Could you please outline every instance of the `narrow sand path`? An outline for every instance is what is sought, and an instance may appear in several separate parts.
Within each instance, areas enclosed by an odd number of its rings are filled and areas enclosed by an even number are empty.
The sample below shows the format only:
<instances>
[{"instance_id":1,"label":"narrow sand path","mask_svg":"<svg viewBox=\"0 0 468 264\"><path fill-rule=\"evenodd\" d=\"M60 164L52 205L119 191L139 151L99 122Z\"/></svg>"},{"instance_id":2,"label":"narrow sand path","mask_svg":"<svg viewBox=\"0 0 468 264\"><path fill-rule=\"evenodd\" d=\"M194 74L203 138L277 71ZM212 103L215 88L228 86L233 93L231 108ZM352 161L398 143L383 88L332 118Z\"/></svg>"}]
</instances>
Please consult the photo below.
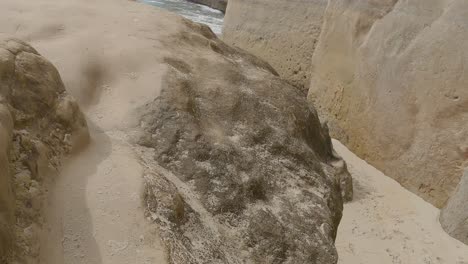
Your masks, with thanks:
<instances>
[{"instance_id":1,"label":"narrow sand path","mask_svg":"<svg viewBox=\"0 0 468 264\"><path fill-rule=\"evenodd\" d=\"M349 169L353 177L355 188L355 196L354 201L345 205L344 214L338 233L336 244L340 258L339 264L468 264L468 246L452 238L444 232L438 221L439 210L419 197L405 189L395 181L360 159L339 142L334 140L333 144L337 152L347 161Z\"/></svg>"},{"instance_id":2,"label":"narrow sand path","mask_svg":"<svg viewBox=\"0 0 468 264\"><path fill-rule=\"evenodd\" d=\"M159 238L157 228L144 218L144 207L140 196L143 186L143 170L129 140L129 135L135 125L131 110L158 94L159 87L154 85L150 88L128 89L134 76L126 81L120 80L118 84L111 87L106 85L102 87L101 99L86 112L92 140L86 148L72 157L66 162L56 183L52 186L50 198L47 208L47 230L42 244L41 263L48 264L141 264L166 263L166 256Z\"/></svg>"},{"instance_id":3,"label":"narrow sand path","mask_svg":"<svg viewBox=\"0 0 468 264\"><path fill-rule=\"evenodd\" d=\"M66 164L53 192L49 210L50 215L49 228L53 232L48 238L49 247L41 263L55 264L71 263L160 263L164 256L154 225L150 226L144 217L140 196L142 185L142 169L131 148L122 138L92 128L92 134L93 140L89 146Z\"/></svg>"}]
</instances>

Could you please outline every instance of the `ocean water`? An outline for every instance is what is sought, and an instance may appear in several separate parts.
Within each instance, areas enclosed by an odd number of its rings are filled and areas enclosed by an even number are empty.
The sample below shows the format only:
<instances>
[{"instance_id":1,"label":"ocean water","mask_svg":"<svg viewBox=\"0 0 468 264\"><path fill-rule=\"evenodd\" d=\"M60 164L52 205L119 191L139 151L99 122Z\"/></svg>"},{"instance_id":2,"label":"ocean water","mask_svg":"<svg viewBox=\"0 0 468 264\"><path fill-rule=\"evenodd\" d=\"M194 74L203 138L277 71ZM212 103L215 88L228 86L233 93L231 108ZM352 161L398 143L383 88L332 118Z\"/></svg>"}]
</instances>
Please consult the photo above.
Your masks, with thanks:
<instances>
[{"instance_id":1,"label":"ocean water","mask_svg":"<svg viewBox=\"0 0 468 264\"><path fill-rule=\"evenodd\" d=\"M222 28L224 17L224 15L221 11L210 8L206 6L200 5L184 0L140 0L140 2L159 7L181 15L193 21L205 24L209 26L215 34L220 35L222 32Z\"/></svg>"}]
</instances>

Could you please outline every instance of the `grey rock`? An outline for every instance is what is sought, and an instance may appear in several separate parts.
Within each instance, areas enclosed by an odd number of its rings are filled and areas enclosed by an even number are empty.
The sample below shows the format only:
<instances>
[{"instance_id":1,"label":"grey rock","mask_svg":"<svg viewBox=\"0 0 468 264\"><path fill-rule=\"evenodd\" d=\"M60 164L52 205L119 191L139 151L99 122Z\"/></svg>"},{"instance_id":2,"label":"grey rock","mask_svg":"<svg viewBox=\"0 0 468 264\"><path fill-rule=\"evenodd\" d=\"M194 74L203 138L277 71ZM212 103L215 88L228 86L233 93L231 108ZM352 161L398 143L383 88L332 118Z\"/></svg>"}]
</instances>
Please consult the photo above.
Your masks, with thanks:
<instances>
[{"instance_id":1,"label":"grey rock","mask_svg":"<svg viewBox=\"0 0 468 264\"><path fill-rule=\"evenodd\" d=\"M315 110L298 90L276 76L269 65L254 57L224 44L207 27L190 24L195 33L183 33L166 41L168 46L175 42L179 43L178 56L165 59L169 69L160 96L153 102L141 109L144 132L138 143L148 149L141 155L147 165L145 198L149 215L161 226L161 235L168 248L171 263L287 263L332 264L338 261L334 241L342 213L342 181L344 165L333 167L339 158L334 155L327 127L322 126Z\"/></svg>"}]
</instances>

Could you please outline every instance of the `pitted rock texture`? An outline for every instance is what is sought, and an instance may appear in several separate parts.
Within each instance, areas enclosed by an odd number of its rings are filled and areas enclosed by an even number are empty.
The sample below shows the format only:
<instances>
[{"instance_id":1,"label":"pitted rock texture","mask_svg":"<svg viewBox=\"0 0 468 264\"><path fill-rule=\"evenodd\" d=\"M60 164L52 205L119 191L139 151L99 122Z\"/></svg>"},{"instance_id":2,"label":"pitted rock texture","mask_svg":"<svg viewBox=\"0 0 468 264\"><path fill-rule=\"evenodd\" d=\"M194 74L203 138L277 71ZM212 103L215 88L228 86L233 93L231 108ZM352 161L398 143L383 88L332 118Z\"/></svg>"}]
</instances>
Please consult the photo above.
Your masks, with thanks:
<instances>
[{"instance_id":1,"label":"pitted rock texture","mask_svg":"<svg viewBox=\"0 0 468 264\"><path fill-rule=\"evenodd\" d=\"M327 0L230 0L226 14L223 29L223 41L246 50L270 63L278 72L280 76L286 79L306 93L310 83L311 65L312 56L321 31L323 14L327 5Z\"/></svg>"},{"instance_id":2,"label":"pitted rock texture","mask_svg":"<svg viewBox=\"0 0 468 264\"><path fill-rule=\"evenodd\" d=\"M466 66L468 62L468 20L468 2L463 0L444 1L426 0L403 1L399 0L376 1L372 0L349 1L345 0L330 0L326 11L321 36L313 57L312 78L309 94L310 101L314 103L321 117L328 120L332 135L344 143L356 154L400 183L405 187L438 207L442 207L458 184L462 170L468 163L468 76Z\"/></svg>"},{"instance_id":3,"label":"pitted rock texture","mask_svg":"<svg viewBox=\"0 0 468 264\"><path fill-rule=\"evenodd\" d=\"M149 214L161 227L161 235L168 248L171 263L332 263L336 263L337 257L334 241L342 213L342 186L349 186L351 180L344 163L334 154L326 125L321 124L315 110L298 90L276 76L267 63L224 44L207 27L187 22L188 30L167 39L167 47L178 42L177 57L165 58L169 68L160 96L141 110L143 117L141 122L145 132L138 143L147 149L140 154L147 165L145 198Z\"/></svg>"},{"instance_id":4,"label":"pitted rock texture","mask_svg":"<svg viewBox=\"0 0 468 264\"><path fill-rule=\"evenodd\" d=\"M87 126L84 118L73 98L67 95L58 72L52 64L42 57L29 45L19 40L6 38L1 38L0 43L0 263L10 263L14 259L22 263L36 257L39 253L38 232L42 226L40 213L45 192L43 184L47 177L53 175L59 167L61 157L70 151L72 147L85 141L87 137Z\"/></svg>"},{"instance_id":5,"label":"pitted rock texture","mask_svg":"<svg viewBox=\"0 0 468 264\"><path fill-rule=\"evenodd\" d=\"M447 204L441 211L440 221L444 230L453 237L459 240L468 245L468 169L465 169L465 172L456 190L453 195L449 200Z\"/></svg>"}]
</instances>

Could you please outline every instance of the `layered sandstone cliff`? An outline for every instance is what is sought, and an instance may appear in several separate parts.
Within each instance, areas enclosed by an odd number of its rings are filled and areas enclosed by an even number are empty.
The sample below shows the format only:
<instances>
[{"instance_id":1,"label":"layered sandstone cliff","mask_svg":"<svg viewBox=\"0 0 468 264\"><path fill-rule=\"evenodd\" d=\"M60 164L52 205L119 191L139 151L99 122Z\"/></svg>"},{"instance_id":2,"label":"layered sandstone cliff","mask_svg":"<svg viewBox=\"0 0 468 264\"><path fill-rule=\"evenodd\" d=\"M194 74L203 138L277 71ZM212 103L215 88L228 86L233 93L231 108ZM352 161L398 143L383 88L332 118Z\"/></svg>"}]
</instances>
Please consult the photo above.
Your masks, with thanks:
<instances>
[{"instance_id":1,"label":"layered sandstone cliff","mask_svg":"<svg viewBox=\"0 0 468 264\"><path fill-rule=\"evenodd\" d=\"M309 98L318 108L320 114L328 120L333 135L341 140L357 154L398 181L405 187L437 206L442 206L458 184L462 170L468 162L468 74L466 66L468 62L468 2L463 0L442 1L430 0L399 1L395 0L376 1L370 0L353 1L339 0L330 0L326 11L321 36L313 58L313 69Z\"/></svg>"},{"instance_id":2,"label":"layered sandstone cliff","mask_svg":"<svg viewBox=\"0 0 468 264\"><path fill-rule=\"evenodd\" d=\"M289 1L285 0L231 0L226 13L222 39L228 43L248 51L263 59L272 65L282 77L305 92L309 88L311 69L311 59L321 30L322 16L327 4L327 0L312 0L308 1L296 0Z\"/></svg>"},{"instance_id":3,"label":"layered sandstone cliff","mask_svg":"<svg viewBox=\"0 0 468 264\"><path fill-rule=\"evenodd\" d=\"M0 41L0 263L12 263L10 259L20 259L24 261L37 257L39 250L38 236L42 223L41 212L42 202L46 193L44 183L54 175L59 168L62 156L67 153L80 142L87 139L87 127L86 122L75 101L66 93L61 79L55 67L30 46L22 41L2 37Z\"/></svg>"}]
</instances>

